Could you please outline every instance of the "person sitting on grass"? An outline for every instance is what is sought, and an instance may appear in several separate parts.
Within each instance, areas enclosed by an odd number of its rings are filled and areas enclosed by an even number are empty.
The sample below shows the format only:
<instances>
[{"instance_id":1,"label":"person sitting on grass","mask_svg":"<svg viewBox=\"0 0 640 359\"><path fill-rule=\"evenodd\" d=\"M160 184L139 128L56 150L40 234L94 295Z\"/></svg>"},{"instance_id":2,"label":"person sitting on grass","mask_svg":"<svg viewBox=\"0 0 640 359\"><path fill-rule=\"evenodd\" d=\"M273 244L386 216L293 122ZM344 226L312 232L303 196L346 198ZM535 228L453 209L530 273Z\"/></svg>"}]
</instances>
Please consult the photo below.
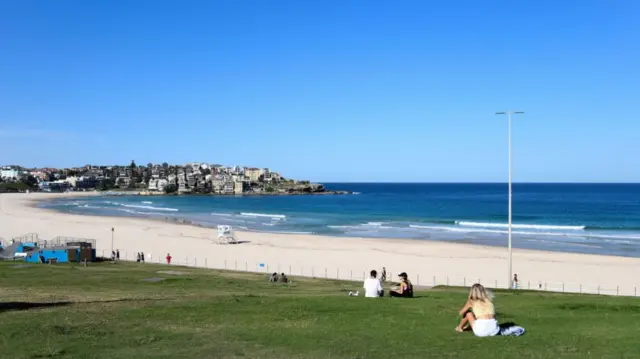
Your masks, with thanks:
<instances>
[{"instance_id":1,"label":"person sitting on grass","mask_svg":"<svg viewBox=\"0 0 640 359\"><path fill-rule=\"evenodd\" d=\"M283 283L289 283L289 279L287 277L284 273L281 273L280 278L280 282Z\"/></svg>"},{"instance_id":2,"label":"person sitting on grass","mask_svg":"<svg viewBox=\"0 0 640 359\"><path fill-rule=\"evenodd\" d=\"M475 283L470 289L467 302L460 311L461 320L455 331L462 332L470 328L477 337L485 337L494 336L500 333L500 328L495 317L495 309L492 300L492 296L481 284Z\"/></svg>"},{"instance_id":3,"label":"person sitting on grass","mask_svg":"<svg viewBox=\"0 0 640 359\"><path fill-rule=\"evenodd\" d=\"M278 275L275 271L270 277L269 281L273 283L274 283L278 282Z\"/></svg>"},{"instance_id":4,"label":"person sitting on grass","mask_svg":"<svg viewBox=\"0 0 640 359\"><path fill-rule=\"evenodd\" d=\"M365 291L365 297L374 298L382 297L384 292L380 281L377 277L377 270L371 270L370 274L370 278L365 279L363 287Z\"/></svg>"},{"instance_id":5,"label":"person sitting on grass","mask_svg":"<svg viewBox=\"0 0 640 359\"><path fill-rule=\"evenodd\" d=\"M399 274L401 281L400 285L396 289L392 289L389 291L390 297L396 297L413 298L413 286L411 282L408 278L407 273L403 272Z\"/></svg>"}]
</instances>

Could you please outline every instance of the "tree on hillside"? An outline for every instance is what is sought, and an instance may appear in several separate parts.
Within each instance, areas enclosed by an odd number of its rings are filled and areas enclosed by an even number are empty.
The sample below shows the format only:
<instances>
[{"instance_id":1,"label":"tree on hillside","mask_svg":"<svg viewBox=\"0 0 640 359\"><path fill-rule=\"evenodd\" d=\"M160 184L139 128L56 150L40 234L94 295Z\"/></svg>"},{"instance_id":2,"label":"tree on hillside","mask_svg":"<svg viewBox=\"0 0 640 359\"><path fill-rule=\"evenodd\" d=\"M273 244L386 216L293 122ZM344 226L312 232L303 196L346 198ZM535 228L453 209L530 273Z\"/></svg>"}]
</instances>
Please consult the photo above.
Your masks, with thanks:
<instances>
[{"instance_id":1,"label":"tree on hillside","mask_svg":"<svg viewBox=\"0 0 640 359\"><path fill-rule=\"evenodd\" d=\"M31 188L35 188L38 186L38 182L36 178L34 176L30 175L29 175L24 178L23 178L21 182Z\"/></svg>"},{"instance_id":2,"label":"tree on hillside","mask_svg":"<svg viewBox=\"0 0 640 359\"><path fill-rule=\"evenodd\" d=\"M178 188L177 185L173 184L168 184L165 188L165 193L168 194L174 193L177 192Z\"/></svg>"}]
</instances>

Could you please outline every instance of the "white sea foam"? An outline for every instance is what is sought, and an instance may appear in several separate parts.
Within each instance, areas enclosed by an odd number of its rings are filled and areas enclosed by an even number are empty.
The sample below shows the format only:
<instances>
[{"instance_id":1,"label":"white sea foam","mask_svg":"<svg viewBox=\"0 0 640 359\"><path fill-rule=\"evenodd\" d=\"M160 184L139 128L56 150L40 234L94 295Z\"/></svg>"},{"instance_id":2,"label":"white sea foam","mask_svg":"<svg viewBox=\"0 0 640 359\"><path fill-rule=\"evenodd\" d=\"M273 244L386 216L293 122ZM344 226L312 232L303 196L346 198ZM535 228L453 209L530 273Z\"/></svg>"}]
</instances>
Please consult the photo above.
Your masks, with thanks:
<instances>
[{"instance_id":1,"label":"white sea foam","mask_svg":"<svg viewBox=\"0 0 640 359\"><path fill-rule=\"evenodd\" d=\"M211 215L214 216L232 217L234 216L233 214L225 213L220 213L212 212Z\"/></svg>"},{"instance_id":2,"label":"white sea foam","mask_svg":"<svg viewBox=\"0 0 640 359\"><path fill-rule=\"evenodd\" d=\"M121 204L117 203L120 205L124 207L131 208L142 209L146 209L156 211L162 211L177 212L180 210L173 208L161 207L157 207L145 205L137 205Z\"/></svg>"},{"instance_id":3,"label":"white sea foam","mask_svg":"<svg viewBox=\"0 0 640 359\"><path fill-rule=\"evenodd\" d=\"M367 222L366 225L371 226L381 226L384 224L381 222Z\"/></svg>"},{"instance_id":4,"label":"white sea foam","mask_svg":"<svg viewBox=\"0 0 640 359\"><path fill-rule=\"evenodd\" d=\"M242 213L239 215L243 216L252 217L266 217L276 219L282 219L286 218L286 215L277 214L273 214L253 213Z\"/></svg>"},{"instance_id":5,"label":"white sea foam","mask_svg":"<svg viewBox=\"0 0 640 359\"><path fill-rule=\"evenodd\" d=\"M573 226L551 225L545 225L523 224L512 224L512 228L519 229L544 230L551 230L574 231L581 231L585 229L585 226ZM454 222L459 226L466 227L489 228L508 228L508 224L500 223L477 222L461 221Z\"/></svg>"},{"instance_id":6,"label":"white sea foam","mask_svg":"<svg viewBox=\"0 0 640 359\"><path fill-rule=\"evenodd\" d=\"M143 201L140 203L147 204L153 204L153 202L151 201Z\"/></svg>"},{"instance_id":7,"label":"white sea foam","mask_svg":"<svg viewBox=\"0 0 640 359\"><path fill-rule=\"evenodd\" d=\"M511 233L515 235L532 236L544 236L574 237L579 238L592 238L608 242L624 244L631 244L626 241L616 241L616 239L635 240L640 240L640 235L617 235L602 233L596 233L583 231L563 232L521 231L516 230ZM464 233L478 233L503 234L508 234L508 230L489 229L480 227L461 227L439 226L410 225L409 228L420 229L424 229L434 231L440 231Z\"/></svg>"}]
</instances>

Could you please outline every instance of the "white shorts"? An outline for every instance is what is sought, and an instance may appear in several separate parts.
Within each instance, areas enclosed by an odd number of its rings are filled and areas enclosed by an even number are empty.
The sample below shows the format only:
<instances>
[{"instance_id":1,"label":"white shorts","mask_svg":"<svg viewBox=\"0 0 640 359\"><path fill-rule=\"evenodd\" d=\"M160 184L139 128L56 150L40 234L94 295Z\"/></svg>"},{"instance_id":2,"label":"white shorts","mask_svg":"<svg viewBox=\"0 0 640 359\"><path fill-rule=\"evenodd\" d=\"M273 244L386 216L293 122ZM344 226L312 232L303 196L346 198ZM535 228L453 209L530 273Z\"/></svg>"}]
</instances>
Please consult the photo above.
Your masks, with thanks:
<instances>
[{"instance_id":1,"label":"white shorts","mask_svg":"<svg viewBox=\"0 0 640 359\"><path fill-rule=\"evenodd\" d=\"M500 330L496 319L479 319L474 322L472 329L475 335L479 337L483 337L494 336L498 334Z\"/></svg>"}]
</instances>

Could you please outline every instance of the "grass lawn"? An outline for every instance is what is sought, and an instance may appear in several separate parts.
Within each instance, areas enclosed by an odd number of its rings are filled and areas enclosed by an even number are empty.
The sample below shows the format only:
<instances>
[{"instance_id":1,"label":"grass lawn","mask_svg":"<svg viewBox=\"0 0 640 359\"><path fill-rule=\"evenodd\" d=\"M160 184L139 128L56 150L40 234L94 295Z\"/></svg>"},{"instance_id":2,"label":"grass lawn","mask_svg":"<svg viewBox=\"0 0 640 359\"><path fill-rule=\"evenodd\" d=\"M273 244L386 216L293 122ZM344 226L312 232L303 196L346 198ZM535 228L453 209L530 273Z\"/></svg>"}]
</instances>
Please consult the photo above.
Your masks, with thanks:
<instances>
[{"instance_id":1,"label":"grass lawn","mask_svg":"<svg viewBox=\"0 0 640 359\"><path fill-rule=\"evenodd\" d=\"M290 285L268 283L265 275L132 263L93 263L87 267L68 265L32 265L27 268L16 268L14 262L0 262L0 358L7 358L294 358L640 358L640 300L633 298L544 293L523 291L497 293L496 304L500 322L513 321L527 329L523 337L476 338L470 333L456 334L457 311L466 299L466 290L461 288L438 288L418 293L415 299L370 299L347 297L347 291L360 288L360 283L298 278ZM183 275L157 273L164 270L182 271ZM145 282L143 278L165 278L158 282Z\"/></svg>"}]
</instances>

